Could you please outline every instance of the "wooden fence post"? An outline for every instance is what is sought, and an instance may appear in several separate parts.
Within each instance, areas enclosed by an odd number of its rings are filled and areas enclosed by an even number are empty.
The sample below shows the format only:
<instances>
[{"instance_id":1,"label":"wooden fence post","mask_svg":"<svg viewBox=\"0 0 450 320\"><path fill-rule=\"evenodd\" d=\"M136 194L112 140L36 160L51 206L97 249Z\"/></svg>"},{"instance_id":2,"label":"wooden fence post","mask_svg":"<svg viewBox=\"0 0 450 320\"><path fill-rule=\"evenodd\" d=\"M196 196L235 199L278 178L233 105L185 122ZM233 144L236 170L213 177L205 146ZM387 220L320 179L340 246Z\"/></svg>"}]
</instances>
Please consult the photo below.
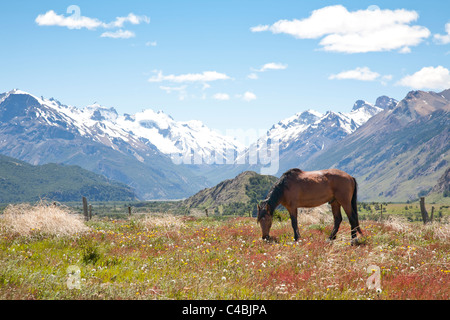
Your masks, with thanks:
<instances>
[{"instance_id":1,"label":"wooden fence post","mask_svg":"<svg viewBox=\"0 0 450 320\"><path fill-rule=\"evenodd\" d=\"M83 196L82 198L83 204L83 213L87 222L89 220L88 213L88 205L86 197Z\"/></svg>"},{"instance_id":2,"label":"wooden fence post","mask_svg":"<svg viewBox=\"0 0 450 320\"><path fill-rule=\"evenodd\" d=\"M131 211L132 213L131 206L128 206L128 213L130 217L131 215Z\"/></svg>"},{"instance_id":3,"label":"wooden fence post","mask_svg":"<svg viewBox=\"0 0 450 320\"><path fill-rule=\"evenodd\" d=\"M420 197L420 208L422 216L422 218L425 225L428 221L429 223L428 213L425 207L425 197Z\"/></svg>"},{"instance_id":4,"label":"wooden fence post","mask_svg":"<svg viewBox=\"0 0 450 320\"><path fill-rule=\"evenodd\" d=\"M92 218L92 205L89 205L89 219L87 220L91 220Z\"/></svg>"}]
</instances>

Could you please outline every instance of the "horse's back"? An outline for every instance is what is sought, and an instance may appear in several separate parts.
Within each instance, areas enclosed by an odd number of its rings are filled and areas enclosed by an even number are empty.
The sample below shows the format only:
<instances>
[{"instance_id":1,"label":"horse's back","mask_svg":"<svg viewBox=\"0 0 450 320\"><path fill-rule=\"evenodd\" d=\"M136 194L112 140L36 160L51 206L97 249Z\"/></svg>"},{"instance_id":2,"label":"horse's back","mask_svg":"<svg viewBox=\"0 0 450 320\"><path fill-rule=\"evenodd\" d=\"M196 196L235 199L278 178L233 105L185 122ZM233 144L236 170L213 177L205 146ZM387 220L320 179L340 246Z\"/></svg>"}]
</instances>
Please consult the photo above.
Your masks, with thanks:
<instances>
[{"instance_id":1,"label":"horse's back","mask_svg":"<svg viewBox=\"0 0 450 320\"><path fill-rule=\"evenodd\" d=\"M295 171L296 175L295 183L291 184L296 191L293 193L298 196L302 206L314 206L331 201L334 199L338 198L342 200L349 198L353 194L354 186L354 178L344 171L337 169L323 169L325 170L309 171Z\"/></svg>"},{"instance_id":2,"label":"horse's back","mask_svg":"<svg viewBox=\"0 0 450 320\"><path fill-rule=\"evenodd\" d=\"M336 180L341 181L346 180L348 181L353 180L353 177L347 173L341 170L332 168L333 169L328 169L313 171L303 171L299 170L294 172L296 173L299 180L307 180L319 182L327 182L332 180Z\"/></svg>"},{"instance_id":3,"label":"horse's back","mask_svg":"<svg viewBox=\"0 0 450 320\"><path fill-rule=\"evenodd\" d=\"M349 180L353 180L353 177L349 174L341 170L332 168L332 169L321 170L321 172L329 178L333 178Z\"/></svg>"}]
</instances>

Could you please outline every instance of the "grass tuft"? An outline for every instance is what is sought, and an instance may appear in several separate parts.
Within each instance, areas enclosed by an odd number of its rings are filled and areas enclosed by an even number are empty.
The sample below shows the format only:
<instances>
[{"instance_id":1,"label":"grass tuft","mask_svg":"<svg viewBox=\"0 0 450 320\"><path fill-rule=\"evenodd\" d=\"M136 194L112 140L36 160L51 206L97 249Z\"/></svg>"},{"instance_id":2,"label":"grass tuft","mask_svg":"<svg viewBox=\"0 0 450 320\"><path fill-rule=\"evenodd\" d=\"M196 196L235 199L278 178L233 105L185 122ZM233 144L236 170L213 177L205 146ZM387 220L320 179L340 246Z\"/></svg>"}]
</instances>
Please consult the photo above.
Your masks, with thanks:
<instances>
[{"instance_id":1,"label":"grass tuft","mask_svg":"<svg viewBox=\"0 0 450 320\"><path fill-rule=\"evenodd\" d=\"M67 207L59 206L44 202L40 202L33 206L26 204L21 204L9 205L5 210L2 216L0 216L0 225L5 232L16 234L22 236L43 235L66 236L87 232L90 229L85 225L81 216L77 214L73 214Z\"/></svg>"}]
</instances>

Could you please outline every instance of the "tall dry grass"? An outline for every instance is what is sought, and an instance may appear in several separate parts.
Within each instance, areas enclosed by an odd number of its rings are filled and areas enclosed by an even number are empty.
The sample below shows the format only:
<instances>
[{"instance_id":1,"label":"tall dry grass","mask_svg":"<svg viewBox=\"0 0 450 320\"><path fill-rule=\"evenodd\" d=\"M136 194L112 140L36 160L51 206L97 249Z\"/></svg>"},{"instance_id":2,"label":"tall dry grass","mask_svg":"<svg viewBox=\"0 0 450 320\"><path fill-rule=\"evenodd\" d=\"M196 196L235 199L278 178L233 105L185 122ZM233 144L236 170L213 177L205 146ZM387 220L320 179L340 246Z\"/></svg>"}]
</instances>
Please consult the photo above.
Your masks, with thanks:
<instances>
[{"instance_id":1,"label":"tall dry grass","mask_svg":"<svg viewBox=\"0 0 450 320\"><path fill-rule=\"evenodd\" d=\"M450 225L449 221L445 220L440 222L433 222L425 224L419 223L411 223L407 221L404 217L397 217L391 216L386 221L382 221L384 225L389 227L395 232L402 233L406 235L411 238L418 239L426 237L446 241L450 239Z\"/></svg>"},{"instance_id":2,"label":"tall dry grass","mask_svg":"<svg viewBox=\"0 0 450 320\"><path fill-rule=\"evenodd\" d=\"M168 214L147 214L140 222L143 226L149 230L156 228L160 228L166 231L180 231L185 225L184 221L183 221L181 216L176 216Z\"/></svg>"},{"instance_id":3,"label":"tall dry grass","mask_svg":"<svg viewBox=\"0 0 450 320\"><path fill-rule=\"evenodd\" d=\"M325 204L319 207L311 208L301 208L298 213L298 223L303 225L320 224L328 224L333 222L333 216L331 212L331 208L329 204Z\"/></svg>"},{"instance_id":4,"label":"tall dry grass","mask_svg":"<svg viewBox=\"0 0 450 320\"><path fill-rule=\"evenodd\" d=\"M16 204L8 206L0 217L0 230L9 234L16 234L24 236L37 235L45 235L66 236L86 232L90 229L85 224L81 215L72 213L67 207L59 206L43 202L40 202L33 206L26 204Z\"/></svg>"}]
</instances>

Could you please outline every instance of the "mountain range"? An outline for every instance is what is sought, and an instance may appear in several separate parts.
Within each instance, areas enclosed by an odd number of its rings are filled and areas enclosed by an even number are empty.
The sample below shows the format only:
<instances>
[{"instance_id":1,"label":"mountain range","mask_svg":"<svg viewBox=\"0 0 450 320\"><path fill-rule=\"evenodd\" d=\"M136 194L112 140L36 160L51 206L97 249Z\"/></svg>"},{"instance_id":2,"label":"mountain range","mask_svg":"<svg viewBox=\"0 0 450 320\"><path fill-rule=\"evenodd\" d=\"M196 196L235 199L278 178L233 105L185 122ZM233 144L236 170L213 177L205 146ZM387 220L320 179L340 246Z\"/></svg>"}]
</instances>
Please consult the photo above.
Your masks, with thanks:
<instances>
[{"instance_id":1,"label":"mountain range","mask_svg":"<svg viewBox=\"0 0 450 320\"><path fill-rule=\"evenodd\" d=\"M432 188L448 165L448 137L449 89L440 93L417 91L411 91L401 102L386 96L379 97L374 104L358 99L348 113L328 111L324 114L310 109L278 122L271 127L266 134L246 148L234 139L219 134L197 120L184 122L178 121L161 111L145 110L132 115L128 114L119 115L114 108L93 104L81 109L63 104L53 98L47 99L16 89L0 95L0 153L36 165L55 163L79 166L125 184L134 189L140 199L184 199L204 189L247 170L260 171L264 166L261 162L250 164L248 160L252 151L260 151L261 146L269 145L274 141L279 141L279 160L277 170L272 174L278 176L289 168L298 167L306 170L335 167L348 171L359 179L362 199L409 199ZM207 159L225 158L230 154L237 157L233 164L218 164ZM413 179L418 185L411 189L412 183Z\"/></svg>"},{"instance_id":2,"label":"mountain range","mask_svg":"<svg viewBox=\"0 0 450 320\"><path fill-rule=\"evenodd\" d=\"M19 90L14 90L0 95L0 153L12 157L22 160L34 165L39 165L53 162L78 166L126 184L135 189L139 199L171 199L182 198L197 191L201 188L207 186L206 179L199 177L177 165L173 164L169 157L163 153L147 139L135 134L131 131L120 126L124 123L130 125L135 122L130 115L119 116L114 108L108 108L95 104L82 109L61 104L58 100L40 98ZM141 117L137 125L142 123L143 131L158 132L157 129L149 129L150 124Z\"/></svg>"},{"instance_id":3,"label":"mountain range","mask_svg":"<svg viewBox=\"0 0 450 320\"><path fill-rule=\"evenodd\" d=\"M298 113L291 117L280 121L267 131L267 135L260 138L255 144L264 146L269 144L268 141L279 141L279 151L280 165L276 175L280 176L284 172L293 167L298 167L316 153L327 148L347 136L354 132L372 117L385 109L390 109L396 106L398 101L392 98L385 96L380 96L373 105L363 100L357 100L353 106L351 112L347 113L328 111L324 114L311 110ZM254 145L249 148L259 148ZM255 171L258 166L251 168Z\"/></svg>"},{"instance_id":4,"label":"mountain range","mask_svg":"<svg viewBox=\"0 0 450 320\"><path fill-rule=\"evenodd\" d=\"M372 117L352 134L335 143L332 147L318 152L302 163L303 169L312 170L327 167L334 167L344 170L353 175L358 179L361 190L359 194L362 200L395 201L415 200L418 196L428 194L449 166L450 158L449 152L450 146L450 89L439 93L420 91L411 91L393 108L388 108Z\"/></svg>"}]
</instances>

